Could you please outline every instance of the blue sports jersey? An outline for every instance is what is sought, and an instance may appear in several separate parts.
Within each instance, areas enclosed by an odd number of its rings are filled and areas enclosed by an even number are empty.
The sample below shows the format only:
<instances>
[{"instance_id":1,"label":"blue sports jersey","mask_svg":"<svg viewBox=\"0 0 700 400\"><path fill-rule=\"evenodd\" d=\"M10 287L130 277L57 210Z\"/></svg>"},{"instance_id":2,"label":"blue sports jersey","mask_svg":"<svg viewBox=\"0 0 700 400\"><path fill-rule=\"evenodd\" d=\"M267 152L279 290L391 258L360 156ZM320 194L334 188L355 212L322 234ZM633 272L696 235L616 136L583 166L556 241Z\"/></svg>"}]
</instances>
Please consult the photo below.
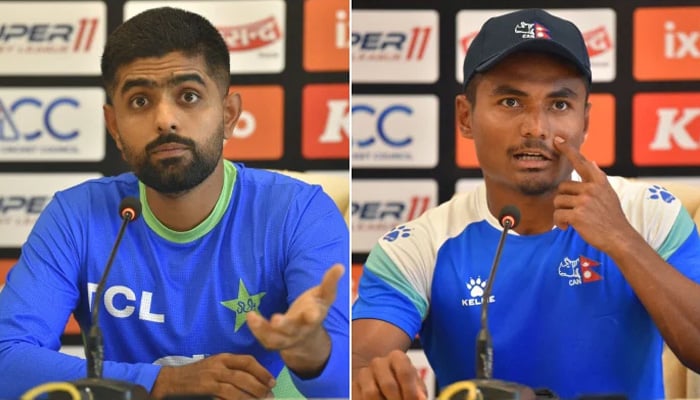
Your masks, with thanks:
<instances>
[{"instance_id":1,"label":"blue sports jersey","mask_svg":"<svg viewBox=\"0 0 700 400\"><path fill-rule=\"evenodd\" d=\"M661 358L663 340L649 315L610 257L585 242L573 228L564 230L554 227L551 231L534 235L508 234L489 300L489 324L494 350L493 378L517 382L535 388L549 388L565 399L594 394L624 394L633 400L664 397ZM473 192L458 195L415 220L395 228L378 241L367 259L359 286L359 297L353 307L353 319L368 318L381 319L396 325L412 337L418 334L440 387L475 377L475 339L480 328L481 305L495 251L502 229L487 207L485 186L481 186ZM666 261L696 282L700 281L700 242L695 225L679 201L661 187L610 176L609 181L618 195L624 212L631 224Z\"/></svg>"},{"instance_id":2,"label":"blue sports jersey","mask_svg":"<svg viewBox=\"0 0 700 400\"><path fill-rule=\"evenodd\" d=\"M322 189L279 174L225 162L225 182L220 198L208 218L189 232L175 232L162 225L149 209L143 186L132 173L89 181L55 195L38 220L22 250L20 260L10 272L0 299L0 397L17 397L26 390L46 381L72 381L86 376L86 361L57 352L66 321L72 312L85 333L91 324L90 307L99 300L105 354L104 377L135 382L150 390L162 365L179 365L220 353L250 354L274 376L289 377L299 391L307 397L348 397L349 311L348 277L344 276L338 284L337 298L323 323L331 338L331 356L320 377L303 380L286 370L278 352L265 350L255 339L244 320L247 312L258 311L268 319L273 313L283 313L300 294L319 283L326 270L335 262L348 266L349 231L338 209ZM120 201L127 196L140 196L144 215L127 227L106 283L103 300L93 297L121 223L118 213ZM294 395L281 386L286 383L280 378L274 394L286 397Z\"/></svg>"}]
</instances>

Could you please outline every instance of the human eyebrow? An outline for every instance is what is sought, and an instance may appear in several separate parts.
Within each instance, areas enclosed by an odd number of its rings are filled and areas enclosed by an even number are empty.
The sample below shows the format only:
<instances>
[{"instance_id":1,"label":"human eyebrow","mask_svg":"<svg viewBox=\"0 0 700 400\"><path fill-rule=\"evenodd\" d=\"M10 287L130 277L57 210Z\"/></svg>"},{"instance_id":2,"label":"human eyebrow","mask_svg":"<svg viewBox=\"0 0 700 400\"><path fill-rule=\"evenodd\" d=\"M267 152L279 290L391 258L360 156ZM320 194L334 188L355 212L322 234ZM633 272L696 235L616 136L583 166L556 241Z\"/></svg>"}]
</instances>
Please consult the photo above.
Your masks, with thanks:
<instances>
[{"instance_id":1,"label":"human eyebrow","mask_svg":"<svg viewBox=\"0 0 700 400\"><path fill-rule=\"evenodd\" d=\"M143 78L138 78L134 79L126 80L120 91L122 95L129 91L131 89L135 87L146 87L151 88L157 86L155 81Z\"/></svg>"},{"instance_id":2,"label":"human eyebrow","mask_svg":"<svg viewBox=\"0 0 700 400\"><path fill-rule=\"evenodd\" d=\"M502 96L506 95L510 96L527 97L528 95L527 93L521 90L515 88L509 85L499 85L493 89L491 94L494 96Z\"/></svg>"},{"instance_id":3,"label":"human eyebrow","mask_svg":"<svg viewBox=\"0 0 700 400\"><path fill-rule=\"evenodd\" d=\"M120 91L123 94L136 87L154 88L160 85L154 80L143 78L135 78L133 79L126 80ZM187 74L177 75L167 80L166 84L169 86L174 87L186 82L195 82L205 86L204 80L198 73L189 73Z\"/></svg>"},{"instance_id":4,"label":"human eyebrow","mask_svg":"<svg viewBox=\"0 0 700 400\"><path fill-rule=\"evenodd\" d=\"M552 98L566 98L575 99L579 97L578 93L575 91L569 88L565 87L562 88L549 93L547 97Z\"/></svg>"},{"instance_id":5,"label":"human eyebrow","mask_svg":"<svg viewBox=\"0 0 700 400\"><path fill-rule=\"evenodd\" d=\"M189 82L195 82L201 84L202 86L206 86L203 78L199 74L195 73L191 73L187 74L178 75L173 77L168 80L168 86L177 86L184 83Z\"/></svg>"}]
</instances>

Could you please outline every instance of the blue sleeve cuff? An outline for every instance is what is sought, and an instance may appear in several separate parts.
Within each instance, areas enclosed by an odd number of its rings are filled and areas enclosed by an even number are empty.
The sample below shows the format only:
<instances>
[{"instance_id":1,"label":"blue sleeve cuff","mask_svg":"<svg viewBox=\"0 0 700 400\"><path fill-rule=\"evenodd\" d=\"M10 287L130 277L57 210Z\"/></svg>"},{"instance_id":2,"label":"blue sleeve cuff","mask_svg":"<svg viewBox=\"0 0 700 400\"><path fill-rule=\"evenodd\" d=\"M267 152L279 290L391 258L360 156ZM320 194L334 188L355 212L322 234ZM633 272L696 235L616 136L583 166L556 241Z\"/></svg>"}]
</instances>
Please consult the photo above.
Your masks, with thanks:
<instances>
[{"instance_id":1,"label":"blue sleeve cuff","mask_svg":"<svg viewBox=\"0 0 700 400\"><path fill-rule=\"evenodd\" d=\"M420 313L413 302L402 293L393 288L369 269L365 269L360 279L358 291L359 296L352 307L352 319L377 319L393 324L405 332L411 338L415 337L421 328L422 322Z\"/></svg>"},{"instance_id":2,"label":"blue sleeve cuff","mask_svg":"<svg viewBox=\"0 0 700 400\"><path fill-rule=\"evenodd\" d=\"M159 365L142 363L136 364L130 364L126 363L105 361L104 366L104 377L107 378L121 380L126 380L141 385L150 393L162 367Z\"/></svg>"},{"instance_id":3,"label":"blue sleeve cuff","mask_svg":"<svg viewBox=\"0 0 700 400\"><path fill-rule=\"evenodd\" d=\"M347 336L339 335L337 336L331 335L331 348L330 355L325 367L320 375L314 378L308 379L303 379L296 375L293 371L289 370L292 381L298 390L308 398L349 398L349 342Z\"/></svg>"}]
</instances>

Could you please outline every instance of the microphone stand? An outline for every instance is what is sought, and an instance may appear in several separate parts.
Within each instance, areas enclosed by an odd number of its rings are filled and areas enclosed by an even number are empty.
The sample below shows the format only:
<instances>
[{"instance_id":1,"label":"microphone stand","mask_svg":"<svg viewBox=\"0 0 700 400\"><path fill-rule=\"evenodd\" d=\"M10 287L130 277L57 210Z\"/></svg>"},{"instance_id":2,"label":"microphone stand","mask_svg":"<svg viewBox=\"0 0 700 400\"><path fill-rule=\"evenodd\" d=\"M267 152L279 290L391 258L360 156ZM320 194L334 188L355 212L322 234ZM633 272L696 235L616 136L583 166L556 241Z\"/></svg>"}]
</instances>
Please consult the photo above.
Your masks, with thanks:
<instances>
[{"instance_id":1,"label":"microphone stand","mask_svg":"<svg viewBox=\"0 0 700 400\"><path fill-rule=\"evenodd\" d=\"M482 297L481 314L481 328L477 336L476 345L476 377L482 379L491 379L493 367L493 349L491 336L488 327L488 307L489 306L493 283L499 263L505 238L508 231L511 227L510 221L507 221L501 234L485 290Z\"/></svg>"},{"instance_id":2,"label":"microphone stand","mask_svg":"<svg viewBox=\"0 0 700 400\"><path fill-rule=\"evenodd\" d=\"M499 214L499 221L503 229L498 244L493 263L482 298L481 313L481 329L477 335L476 346L476 379L467 381L459 381L452 384L443 389L444 396L439 396L439 400L450 400L478 398L479 394L483 400L536 400L535 392L529 387L513 382L492 379L493 365L493 349L492 342L488 327L488 306L491 295L493 283L499 263L507 232L518 224L520 217L520 211L514 206L505 206ZM475 388L478 393L471 393Z\"/></svg>"},{"instance_id":3,"label":"microphone stand","mask_svg":"<svg viewBox=\"0 0 700 400\"><path fill-rule=\"evenodd\" d=\"M120 214L122 218L122 223L101 278L96 289L92 312L92 325L89 331L86 342L87 378L82 379L72 382L81 394L86 394L88 399L111 400L149 400L149 394L143 386L128 382L102 378L104 354L103 339L98 320L99 303L103 293L107 278L126 227L128 223L136 219L140 213L141 203L135 198L127 197L122 202L120 206Z\"/></svg>"}]
</instances>

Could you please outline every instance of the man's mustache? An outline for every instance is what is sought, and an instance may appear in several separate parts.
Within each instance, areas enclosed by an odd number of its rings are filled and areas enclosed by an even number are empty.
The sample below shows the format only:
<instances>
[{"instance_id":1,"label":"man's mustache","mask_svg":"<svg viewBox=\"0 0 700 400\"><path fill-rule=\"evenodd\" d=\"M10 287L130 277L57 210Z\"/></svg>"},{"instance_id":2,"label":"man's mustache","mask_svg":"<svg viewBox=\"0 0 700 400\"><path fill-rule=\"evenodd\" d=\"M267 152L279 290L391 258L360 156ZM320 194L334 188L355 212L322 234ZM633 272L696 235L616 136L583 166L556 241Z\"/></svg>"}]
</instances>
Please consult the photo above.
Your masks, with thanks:
<instances>
[{"instance_id":1,"label":"man's mustache","mask_svg":"<svg viewBox=\"0 0 700 400\"><path fill-rule=\"evenodd\" d=\"M508 152L511 156L518 153L529 150L540 150L544 156L550 159L555 159L560 157L557 151L547 145L544 141L532 138L527 138L518 146L512 147L508 149Z\"/></svg>"},{"instance_id":2,"label":"man's mustache","mask_svg":"<svg viewBox=\"0 0 700 400\"><path fill-rule=\"evenodd\" d=\"M148 154L153 151L159 146L170 143L176 143L184 145L194 149L195 143L191 139L185 138L173 133L160 136L155 140L148 144L145 149Z\"/></svg>"}]
</instances>

